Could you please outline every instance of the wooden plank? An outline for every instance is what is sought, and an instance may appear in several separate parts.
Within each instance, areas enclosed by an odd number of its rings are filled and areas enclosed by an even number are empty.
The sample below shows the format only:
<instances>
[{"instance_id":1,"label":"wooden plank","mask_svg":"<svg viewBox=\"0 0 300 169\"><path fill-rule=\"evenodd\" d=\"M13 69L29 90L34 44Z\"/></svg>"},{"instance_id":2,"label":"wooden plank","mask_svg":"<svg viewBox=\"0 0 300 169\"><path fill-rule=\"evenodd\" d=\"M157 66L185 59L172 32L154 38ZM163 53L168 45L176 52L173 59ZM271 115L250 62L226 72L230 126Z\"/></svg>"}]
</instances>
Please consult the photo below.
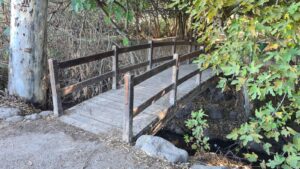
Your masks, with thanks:
<instances>
[{"instance_id":1,"label":"wooden plank","mask_svg":"<svg viewBox=\"0 0 300 169\"><path fill-rule=\"evenodd\" d=\"M48 62L49 66L50 78L51 87L52 95L53 105L53 109L54 115L58 117L59 116L63 114L62 101L61 102L60 85L58 79L58 64L57 60L49 59Z\"/></svg>"},{"instance_id":2,"label":"wooden plank","mask_svg":"<svg viewBox=\"0 0 300 169\"><path fill-rule=\"evenodd\" d=\"M171 41L165 42L155 42L154 40L153 47L159 47L170 46L174 44L175 43Z\"/></svg>"},{"instance_id":3,"label":"wooden plank","mask_svg":"<svg viewBox=\"0 0 300 169\"><path fill-rule=\"evenodd\" d=\"M135 86L146 80L155 75L167 69L172 66L176 63L176 60L171 60L164 64L152 69L152 70L146 72L141 75L138 76L133 79L133 82L134 86Z\"/></svg>"},{"instance_id":4,"label":"wooden plank","mask_svg":"<svg viewBox=\"0 0 300 169\"><path fill-rule=\"evenodd\" d=\"M114 89L114 90L118 88L119 74L119 48L116 47L118 46L113 46L113 49L114 53L113 57L112 61L113 59L112 71L115 72L114 77L113 75L112 89Z\"/></svg>"},{"instance_id":5,"label":"wooden plank","mask_svg":"<svg viewBox=\"0 0 300 169\"><path fill-rule=\"evenodd\" d=\"M198 57L202 52L203 54L203 51L196 51L188 54L186 54L182 56L180 56L179 61L180 62L182 62L186 60Z\"/></svg>"},{"instance_id":6,"label":"wooden plank","mask_svg":"<svg viewBox=\"0 0 300 169\"><path fill-rule=\"evenodd\" d=\"M173 84L172 84L168 86L167 87L160 91L150 98L143 103L139 106L135 108L134 107L133 113L133 117L137 116L137 115L143 111L148 107L153 104L162 97L166 95L173 87Z\"/></svg>"},{"instance_id":7,"label":"wooden plank","mask_svg":"<svg viewBox=\"0 0 300 169\"><path fill-rule=\"evenodd\" d=\"M89 56L83 57L78 58L65 61L60 62L59 64L59 68L63 69L66 68L82 64L87 63L94 61L100 60L106 58L111 57L109 56L113 56L114 52L115 51L107 51L102 53Z\"/></svg>"},{"instance_id":8,"label":"wooden plank","mask_svg":"<svg viewBox=\"0 0 300 169\"><path fill-rule=\"evenodd\" d=\"M173 58L176 62L172 69L172 77L173 89L170 94L170 104L172 105L176 105L177 95L177 87L179 72L179 56L180 55L176 54L175 53Z\"/></svg>"},{"instance_id":9,"label":"wooden plank","mask_svg":"<svg viewBox=\"0 0 300 169\"><path fill-rule=\"evenodd\" d=\"M150 44L141 44L143 45L138 45L129 47L119 48L119 51L120 55L122 53L133 52L131 51L141 50L145 49L150 48Z\"/></svg>"},{"instance_id":10,"label":"wooden plank","mask_svg":"<svg viewBox=\"0 0 300 169\"><path fill-rule=\"evenodd\" d=\"M153 48L154 50L153 46L153 42L151 39L148 43L150 44L150 48L148 50L148 59L149 65L148 63L147 69L148 71L152 69L153 59Z\"/></svg>"},{"instance_id":11,"label":"wooden plank","mask_svg":"<svg viewBox=\"0 0 300 169\"><path fill-rule=\"evenodd\" d=\"M106 73L102 75L97 76L83 81L69 86L67 86L62 89L61 88L62 96L65 96L81 89L89 85L91 85L106 79L114 76L114 72L111 71L111 72Z\"/></svg>"},{"instance_id":12,"label":"wooden plank","mask_svg":"<svg viewBox=\"0 0 300 169\"><path fill-rule=\"evenodd\" d=\"M158 59L153 59L153 63L157 63L170 60L173 59L173 56L165 56L167 57L156 58Z\"/></svg>"},{"instance_id":13,"label":"wooden plank","mask_svg":"<svg viewBox=\"0 0 300 169\"><path fill-rule=\"evenodd\" d=\"M119 69L119 73L125 73L135 69L141 68L149 65L149 61L147 61L145 62L140 63L130 66L124 67Z\"/></svg>"},{"instance_id":14,"label":"wooden plank","mask_svg":"<svg viewBox=\"0 0 300 169\"><path fill-rule=\"evenodd\" d=\"M128 72L125 76L125 111L123 125L123 135L122 137L124 142L130 143L132 142L133 132L132 128L133 122L133 113L134 95L134 87L133 80L134 76L129 73Z\"/></svg>"},{"instance_id":15,"label":"wooden plank","mask_svg":"<svg viewBox=\"0 0 300 169\"><path fill-rule=\"evenodd\" d=\"M188 74L183 77L181 77L178 81L177 85L179 86L180 85L194 76L199 74L200 70L196 70Z\"/></svg>"}]
</instances>

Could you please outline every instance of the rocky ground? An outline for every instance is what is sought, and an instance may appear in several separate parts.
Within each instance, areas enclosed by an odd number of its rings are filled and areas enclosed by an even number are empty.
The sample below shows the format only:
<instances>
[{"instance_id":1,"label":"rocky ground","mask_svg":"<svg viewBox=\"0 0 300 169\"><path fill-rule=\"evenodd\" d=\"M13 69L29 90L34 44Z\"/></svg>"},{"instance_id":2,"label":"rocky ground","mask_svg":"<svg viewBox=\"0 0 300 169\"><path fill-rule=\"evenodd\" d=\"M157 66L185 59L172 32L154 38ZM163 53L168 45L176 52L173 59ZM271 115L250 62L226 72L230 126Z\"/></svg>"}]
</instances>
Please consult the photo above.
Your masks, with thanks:
<instances>
[{"instance_id":1,"label":"rocky ground","mask_svg":"<svg viewBox=\"0 0 300 169\"><path fill-rule=\"evenodd\" d=\"M57 169L61 168L72 169L100 169L144 168L183 168L179 166L175 166L161 160L149 157L140 151L107 138L94 135L64 124L54 119L39 119L41 120L29 121L25 121L12 124L9 124L5 122L0 122L0 169L15 169L19 168L26 169Z\"/></svg>"}]
</instances>

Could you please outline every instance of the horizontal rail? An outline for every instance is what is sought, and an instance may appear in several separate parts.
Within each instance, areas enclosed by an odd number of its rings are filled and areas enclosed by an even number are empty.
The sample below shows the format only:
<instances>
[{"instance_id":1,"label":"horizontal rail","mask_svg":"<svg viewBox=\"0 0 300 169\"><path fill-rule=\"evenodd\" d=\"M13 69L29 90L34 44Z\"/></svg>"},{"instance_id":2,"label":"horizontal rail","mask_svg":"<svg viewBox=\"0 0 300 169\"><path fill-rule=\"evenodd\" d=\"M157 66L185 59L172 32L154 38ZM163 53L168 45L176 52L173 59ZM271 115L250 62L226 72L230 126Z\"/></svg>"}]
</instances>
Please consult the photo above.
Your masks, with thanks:
<instances>
[{"instance_id":1,"label":"horizontal rail","mask_svg":"<svg viewBox=\"0 0 300 169\"><path fill-rule=\"evenodd\" d=\"M120 48L118 50L119 54L124 53L130 52L134 51L139 50L147 49L151 47L150 44L143 44L141 45L132 46L128 47Z\"/></svg>"},{"instance_id":2,"label":"horizontal rail","mask_svg":"<svg viewBox=\"0 0 300 169\"><path fill-rule=\"evenodd\" d=\"M179 57L179 62L183 62L183 61L197 57L202 53L204 52L200 50L201 51L197 51L187 54L183 55Z\"/></svg>"},{"instance_id":3,"label":"horizontal rail","mask_svg":"<svg viewBox=\"0 0 300 169\"><path fill-rule=\"evenodd\" d=\"M112 71L92 78L86 80L69 86L62 88L61 91L62 96L65 96L81 89L89 85L91 85L97 82L101 82L99 81L104 80L110 77L114 76L115 72Z\"/></svg>"},{"instance_id":4,"label":"horizontal rail","mask_svg":"<svg viewBox=\"0 0 300 169\"><path fill-rule=\"evenodd\" d=\"M160 91L149 99L147 100L146 101L136 108L134 108L133 113L133 117L137 116L140 113L155 102L172 90L174 84L172 84L168 86Z\"/></svg>"},{"instance_id":5,"label":"horizontal rail","mask_svg":"<svg viewBox=\"0 0 300 169\"><path fill-rule=\"evenodd\" d=\"M132 70L147 66L149 63L149 61L147 61L145 62L140 63L130 66L124 67L119 69L119 73L125 73Z\"/></svg>"},{"instance_id":6,"label":"horizontal rail","mask_svg":"<svg viewBox=\"0 0 300 169\"><path fill-rule=\"evenodd\" d=\"M60 62L59 64L59 68L63 69L66 68L82 64L87 63L94 61L103 59L114 55L114 51L110 51L102 53L89 56L83 57L78 58L65 61Z\"/></svg>"},{"instance_id":7,"label":"horizontal rail","mask_svg":"<svg viewBox=\"0 0 300 169\"><path fill-rule=\"evenodd\" d=\"M165 61L172 60L173 58L173 56L165 56L167 57L156 58L158 59L153 59L153 63L157 63Z\"/></svg>"},{"instance_id":8,"label":"horizontal rail","mask_svg":"<svg viewBox=\"0 0 300 169\"><path fill-rule=\"evenodd\" d=\"M190 73L183 77L182 77L179 79L178 80L177 84L178 86L186 81L196 75L200 73L200 69L199 71L198 69Z\"/></svg>"},{"instance_id":9,"label":"horizontal rail","mask_svg":"<svg viewBox=\"0 0 300 169\"><path fill-rule=\"evenodd\" d=\"M133 85L135 86L146 80L159 73L165 70L174 65L175 65L176 61L177 60L172 60L159 66L152 69L151 70L144 73L138 76L133 79Z\"/></svg>"}]
</instances>

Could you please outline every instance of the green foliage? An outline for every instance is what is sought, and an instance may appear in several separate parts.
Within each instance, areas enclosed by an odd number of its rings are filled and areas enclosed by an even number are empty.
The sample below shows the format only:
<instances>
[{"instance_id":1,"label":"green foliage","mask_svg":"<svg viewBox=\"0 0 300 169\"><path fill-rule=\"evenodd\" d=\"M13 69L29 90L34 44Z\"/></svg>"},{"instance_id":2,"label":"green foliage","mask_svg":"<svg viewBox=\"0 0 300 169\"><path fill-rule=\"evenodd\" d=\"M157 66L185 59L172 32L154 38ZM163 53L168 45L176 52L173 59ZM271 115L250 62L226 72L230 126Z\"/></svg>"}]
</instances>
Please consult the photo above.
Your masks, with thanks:
<instances>
[{"instance_id":1,"label":"green foliage","mask_svg":"<svg viewBox=\"0 0 300 169\"><path fill-rule=\"evenodd\" d=\"M299 133L293 129L291 124L300 125L300 118L299 63L296 63L297 56L299 60L300 46L300 2L293 0L286 1L282 0L273 1L269 0L251 0L247 1L237 0L193 0L191 5L187 6L191 1L179 0L173 0L172 6L179 6L192 16L195 21L193 26L198 32L199 37L198 41L205 43L209 52L200 56L197 62L204 69L211 67L214 71L220 75L223 73L218 86L224 90L230 85L236 86L236 90L240 90L242 87L246 88L251 100L259 103L255 111L255 116L250 119L238 129L233 130L228 136L228 138L241 141L242 145L244 146L251 142L254 142L262 144L266 152L273 157L266 162L266 166L272 168L299 168L300 164ZM280 142L282 146L282 151L275 151L271 141ZM257 157L254 153L245 155L251 162L256 161Z\"/></svg>"},{"instance_id":2,"label":"green foliage","mask_svg":"<svg viewBox=\"0 0 300 169\"><path fill-rule=\"evenodd\" d=\"M203 110L200 110L196 112L192 112L192 114L191 119L190 119L185 122L187 127L187 128L191 130L191 136L187 135L186 134L184 138L186 143L190 143L193 150L194 149L200 151L209 150L209 146L208 142L209 138L204 136L204 131L208 126L206 118L205 120L206 115Z\"/></svg>"},{"instance_id":3,"label":"green foliage","mask_svg":"<svg viewBox=\"0 0 300 169\"><path fill-rule=\"evenodd\" d=\"M78 12L82 10L90 10L96 8L96 0L71 0L71 4L74 11Z\"/></svg>"}]
</instances>

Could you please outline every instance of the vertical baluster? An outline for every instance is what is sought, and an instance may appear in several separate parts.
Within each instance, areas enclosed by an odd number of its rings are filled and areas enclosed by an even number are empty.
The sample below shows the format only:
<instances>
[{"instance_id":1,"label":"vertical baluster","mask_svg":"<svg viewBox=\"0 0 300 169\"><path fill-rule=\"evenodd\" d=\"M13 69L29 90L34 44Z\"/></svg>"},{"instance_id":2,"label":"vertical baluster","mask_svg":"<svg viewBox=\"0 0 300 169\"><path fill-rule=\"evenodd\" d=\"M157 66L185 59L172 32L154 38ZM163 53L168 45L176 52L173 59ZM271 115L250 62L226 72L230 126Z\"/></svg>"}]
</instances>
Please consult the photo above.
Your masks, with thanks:
<instances>
[{"instance_id":1,"label":"vertical baluster","mask_svg":"<svg viewBox=\"0 0 300 169\"><path fill-rule=\"evenodd\" d=\"M48 61L50 76L50 80L52 92L53 107L54 115L58 117L59 116L63 114L62 102L61 101L60 85L58 79L58 72L59 68L57 60L49 59Z\"/></svg>"},{"instance_id":2,"label":"vertical baluster","mask_svg":"<svg viewBox=\"0 0 300 169\"><path fill-rule=\"evenodd\" d=\"M132 142L133 133L132 129L133 125L133 114L134 96L134 87L133 80L134 76L129 73L126 73L125 76L125 112L123 120L123 141L130 143Z\"/></svg>"},{"instance_id":3,"label":"vertical baluster","mask_svg":"<svg viewBox=\"0 0 300 169\"><path fill-rule=\"evenodd\" d=\"M150 48L148 50L148 59L149 63L147 67L147 69L148 71L152 69L152 66L153 62L152 64L153 60L153 40L148 41L149 45L150 43Z\"/></svg>"},{"instance_id":4,"label":"vertical baluster","mask_svg":"<svg viewBox=\"0 0 300 169\"><path fill-rule=\"evenodd\" d=\"M176 62L172 69L172 77L173 89L170 93L170 104L175 105L176 105L177 97L177 84L178 80L179 68L179 56L176 52L173 56L173 59L177 60L176 61Z\"/></svg>"},{"instance_id":5,"label":"vertical baluster","mask_svg":"<svg viewBox=\"0 0 300 169\"><path fill-rule=\"evenodd\" d=\"M118 64L119 60L119 56L118 47L114 45L112 48L114 52L114 55L112 61L112 71L115 72L114 77L113 75L112 89L116 89L118 88L119 74L119 66Z\"/></svg>"}]
</instances>

